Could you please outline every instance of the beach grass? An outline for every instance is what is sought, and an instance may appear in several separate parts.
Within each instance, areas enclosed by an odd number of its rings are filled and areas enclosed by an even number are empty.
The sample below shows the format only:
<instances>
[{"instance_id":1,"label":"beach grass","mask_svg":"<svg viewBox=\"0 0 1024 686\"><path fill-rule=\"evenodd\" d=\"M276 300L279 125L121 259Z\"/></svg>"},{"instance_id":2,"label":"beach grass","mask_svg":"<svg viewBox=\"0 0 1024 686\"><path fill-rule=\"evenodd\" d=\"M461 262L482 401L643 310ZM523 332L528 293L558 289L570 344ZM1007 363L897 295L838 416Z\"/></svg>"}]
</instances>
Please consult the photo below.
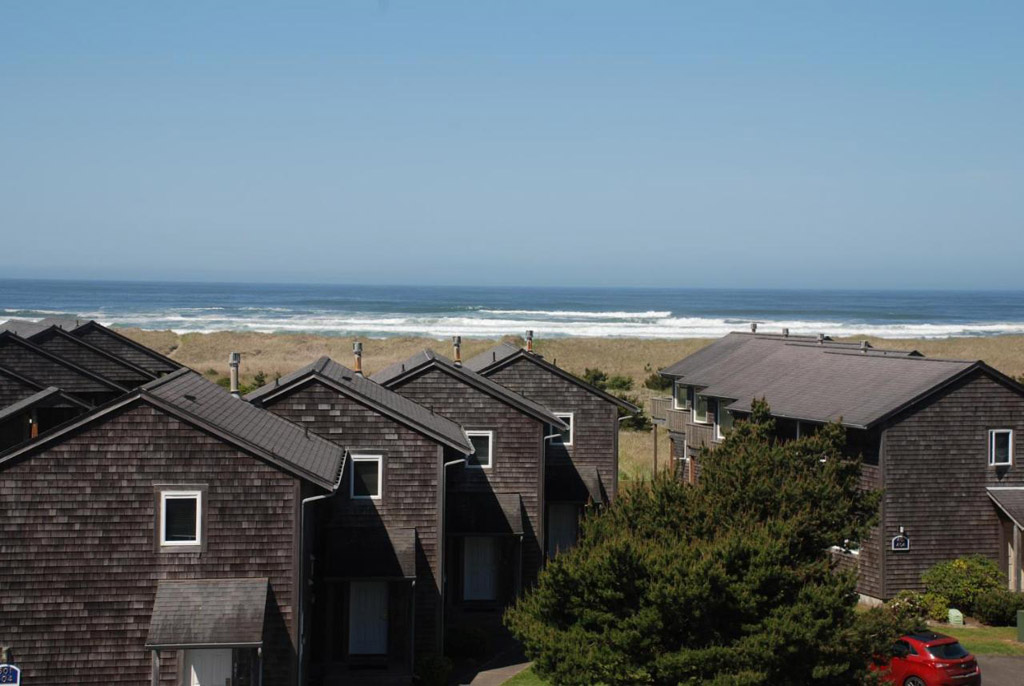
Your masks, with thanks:
<instances>
[{"instance_id":1,"label":"beach grass","mask_svg":"<svg viewBox=\"0 0 1024 686\"><path fill-rule=\"evenodd\" d=\"M270 379L290 372L326 355L347 366L352 366L352 344L355 337L306 334L273 334L249 332L190 333L181 335L168 331L122 330L124 334L212 378L226 376L228 355L233 351L242 352L242 381L247 384L257 372L263 372ZM668 395L666 391L652 391L642 386L649 374L682 358L710 343L714 339L638 339L578 338L540 339L536 340L536 351L549 360L575 374L582 375L587 368L599 368L609 374L628 376L633 380L633 389L629 393L638 397L647 410L650 397ZM902 340L865 338L876 348L915 349L930 357L984 360L1001 371L1015 377L1024 376L1024 336L1004 336L926 340L922 339ZM368 375L427 347L451 357L451 340L416 337L395 337L364 340L363 366ZM651 433L622 430L620 434L620 479L624 484L652 474L654 464ZM463 358L468 359L494 345L497 340L463 339ZM659 432L659 470L672 467L667 433L662 428ZM522 338L508 337L510 341L523 344Z\"/></svg>"}]
</instances>

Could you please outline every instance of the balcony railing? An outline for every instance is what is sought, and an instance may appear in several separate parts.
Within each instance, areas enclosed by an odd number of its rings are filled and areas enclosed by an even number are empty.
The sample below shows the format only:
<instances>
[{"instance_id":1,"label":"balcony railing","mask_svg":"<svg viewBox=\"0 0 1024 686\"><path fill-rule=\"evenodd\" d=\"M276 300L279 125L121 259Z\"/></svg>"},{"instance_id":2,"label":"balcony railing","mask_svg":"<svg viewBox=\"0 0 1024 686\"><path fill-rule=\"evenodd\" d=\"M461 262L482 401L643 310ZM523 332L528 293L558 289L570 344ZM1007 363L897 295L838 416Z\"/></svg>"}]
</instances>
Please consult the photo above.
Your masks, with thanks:
<instances>
[{"instance_id":1,"label":"balcony railing","mask_svg":"<svg viewBox=\"0 0 1024 686\"><path fill-rule=\"evenodd\" d=\"M687 423L690 418L690 412L687 410L681 410L669 409L667 412L667 428L669 431L685 433Z\"/></svg>"},{"instance_id":2,"label":"balcony railing","mask_svg":"<svg viewBox=\"0 0 1024 686\"><path fill-rule=\"evenodd\" d=\"M651 415L654 420L661 421L665 421L667 417L667 413L672 407L672 397L657 397L650 400L651 406Z\"/></svg>"}]
</instances>

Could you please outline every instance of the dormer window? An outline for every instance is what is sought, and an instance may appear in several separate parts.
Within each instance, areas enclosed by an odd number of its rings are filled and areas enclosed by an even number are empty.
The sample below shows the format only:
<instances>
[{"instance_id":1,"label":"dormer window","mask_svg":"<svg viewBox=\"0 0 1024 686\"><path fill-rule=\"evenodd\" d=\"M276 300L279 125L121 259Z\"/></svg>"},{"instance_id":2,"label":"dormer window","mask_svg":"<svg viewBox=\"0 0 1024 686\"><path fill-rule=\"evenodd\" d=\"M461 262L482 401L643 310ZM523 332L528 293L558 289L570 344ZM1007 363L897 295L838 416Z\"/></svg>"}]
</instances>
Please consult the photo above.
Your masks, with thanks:
<instances>
[{"instance_id":1,"label":"dormer window","mask_svg":"<svg viewBox=\"0 0 1024 686\"><path fill-rule=\"evenodd\" d=\"M989 466L1010 466L1013 462L1013 431L1009 429L989 430Z\"/></svg>"}]
</instances>

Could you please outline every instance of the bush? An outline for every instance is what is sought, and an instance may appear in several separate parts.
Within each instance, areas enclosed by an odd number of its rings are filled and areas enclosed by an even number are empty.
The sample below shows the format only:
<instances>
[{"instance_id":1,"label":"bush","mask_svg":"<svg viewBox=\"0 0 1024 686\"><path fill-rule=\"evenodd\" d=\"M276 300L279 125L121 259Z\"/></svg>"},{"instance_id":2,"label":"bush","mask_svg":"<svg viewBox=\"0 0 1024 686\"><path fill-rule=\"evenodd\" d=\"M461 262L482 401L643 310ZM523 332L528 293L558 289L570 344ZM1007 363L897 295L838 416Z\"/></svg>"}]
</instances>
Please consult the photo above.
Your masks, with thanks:
<instances>
[{"instance_id":1,"label":"bush","mask_svg":"<svg viewBox=\"0 0 1024 686\"><path fill-rule=\"evenodd\" d=\"M640 400L637 396L622 393L617 396L641 409L636 414L632 414L620 407L618 413L620 418L627 417L620 422L620 426L624 429L634 431L649 431L654 427L651 419L646 413Z\"/></svg>"},{"instance_id":2,"label":"bush","mask_svg":"<svg viewBox=\"0 0 1024 686\"><path fill-rule=\"evenodd\" d=\"M561 686L670 686L688 684L802 686L809 684L856 686L866 683L871 656L883 654L900 634L887 612L858 613L854 574L833 569L828 551L830 541L863 538L876 516L879 495L861 490L859 462L840 458L846 442L842 426L832 424L804 440L778 443L767 404L756 402L750 420L737 424L706 463L697 485L686 484L665 474L623 490L612 504L585 517L579 545L548 562L538 580L505 615L506 624L523 644L537 675Z\"/></svg>"},{"instance_id":3,"label":"bush","mask_svg":"<svg viewBox=\"0 0 1024 686\"><path fill-rule=\"evenodd\" d=\"M976 598L981 592L1003 588L1004 578L995 562L981 555L971 555L940 563L927 570L921 577L927 591L946 597L949 601L950 605L968 614L974 614Z\"/></svg>"},{"instance_id":4,"label":"bush","mask_svg":"<svg viewBox=\"0 0 1024 686\"><path fill-rule=\"evenodd\" d=\"M649 389L657 391L666 391L672 388L673 382L656 372L651 372L646 378L644 382L644 386Z\"/></svg>"},{"instance_id":5,"label":"bush","mask_svg":"<svg viewBox=\"0 0 1024 686\"><path fill-rule=\"evenodd\" d=\"M452 661L446 657L430 654L423 654L416 657L415 683L424 686L447 686L453 667Z\"/></svg>"},{"instance_id":6,"label":"bush","mask_svg":"<svg viewBox=\"0 0 1024 686\"><path fill-rule=\"evenodd\" d=\"M976 596L973 614L980 622L993 626L1012 626L1016 625L1017 610L1024 610L1024 594L1014 592L1006 588L998 588L981 592Z\"/></svg>"},{"instance_id":7,"label":"bush","mask_svg":"<svg viewBox=\"0 0 1024 686\"><path fill-rule=\"evenodd\" d=\"M884 605L886 610L892 614L897 625L907 627L911 630L923 626L927 619L944 622L948 620L949 602L945 597L934 593L920 593L913 591L902 591Z\"/></svg>"},{"instance_id":8,"label":"bush","mask_svg":"<svg viewBox=\"0 0 1024 686\"><path fill-rule=\"evenodd\" d=\"M611 375L606 382L606 390L621 391L627 391L632 390L633 384L633 379L627 376L621 375Z\"/></svg>"}]
</instances>

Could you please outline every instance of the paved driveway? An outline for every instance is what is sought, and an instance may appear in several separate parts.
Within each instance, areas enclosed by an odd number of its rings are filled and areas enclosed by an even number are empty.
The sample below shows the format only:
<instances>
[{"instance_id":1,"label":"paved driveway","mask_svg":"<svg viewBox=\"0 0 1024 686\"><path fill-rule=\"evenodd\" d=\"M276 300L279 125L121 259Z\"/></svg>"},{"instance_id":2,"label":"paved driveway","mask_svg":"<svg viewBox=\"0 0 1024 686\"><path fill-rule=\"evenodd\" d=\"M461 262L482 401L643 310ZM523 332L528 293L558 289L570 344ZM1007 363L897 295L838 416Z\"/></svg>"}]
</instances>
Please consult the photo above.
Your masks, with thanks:
<instances>
[{"instance_id":1,"label":"paved driveway","mask_svg":"<svg viewBox=\"0 0 1024 686\"><path fill-rule=\"evenodd\" d=\"M983 686L1021 686L1024 682L1024 657L994 656L982 656L977 658L981 669Z\"/></svg>"}]
</instances>

